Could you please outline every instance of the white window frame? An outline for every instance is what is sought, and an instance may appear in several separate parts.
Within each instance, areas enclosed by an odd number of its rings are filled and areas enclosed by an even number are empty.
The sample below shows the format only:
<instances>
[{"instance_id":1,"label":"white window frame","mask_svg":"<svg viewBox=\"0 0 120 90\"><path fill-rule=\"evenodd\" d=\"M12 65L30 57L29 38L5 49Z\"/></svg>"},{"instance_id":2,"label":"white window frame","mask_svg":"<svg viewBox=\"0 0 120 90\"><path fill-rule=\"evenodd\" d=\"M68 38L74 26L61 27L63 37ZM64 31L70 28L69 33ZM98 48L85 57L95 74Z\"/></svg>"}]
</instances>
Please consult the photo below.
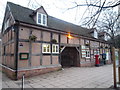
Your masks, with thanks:
<instances>
[{"instance_id":1,"label":"white window frame","mask_svg":"<svg viewBox=\"0 0 120 90\"><path fill-rule=\"evenodd\" d=\"M82 58L85 58L86 56L86 47L85 46L81 46L82 53L81 51L82 55Z\"/></svg>"},{"instance_id":2,"label":"white window frame","mask_svg":"<svg viewBox=\"0 0 120 90\"><path fill-rule=\"evenodd\" d=\"M47 15L40 13L37 12L37 21L36 19L38 25L39 24L44 26L47 26ZM39 13L41 16L41 23L38 22L38 17ZM43 24L43 16L45 16L45 24Z\"/></svg>"},{"instance_id":3,"label":"white window frame","mask_svg":"<svg viewBox=\"0 0 120 90\"><path fill-rule=\"evenodd\" d=\"M58 44L52 44L52 53L59 53L59 45ZM55 52L53 50L54 47L55 47ZM57 47L57 48L56 48ZM57 50L58 49L58 50ZM57 51L57 52L56 52Z\"/></svg>"},{"instance_id":4,"label":"white window frame","mask_svg":"<svg viewBox=\"0 0 120 90\"><path fill-rule=\"evenodd\" d=\"M95 29L94 34L94 38L98 38L98 33Z\"/></svg>"},{"instance_id":5,"label":"white window frame","mask_svg":"<svg viewBox=\"0 0 120 90\"><path fill-rule=\"evenodd\" d=\"M85 46L81 46L82 47L82 58L90 58L90 49L88 47ZM86 55L86 52L89 52L89 57L88 57L88 55ZM88 53L87 54L88 54Z\"/></svg>"},{"instance_id":6,"label":"white window frame","mask_svg":"<svg viewBox=\"0 0 120 90\"><path fill-rule=\"evenodd\" d=\"M42 46L42 53L50 53L51 51L51 49L50 44L43 43ZM48 44L49 46L49 52L47 49L48 49L47 46ZM44 46L46 49L46 50L45 52L44 50ZM46 47L45 46L46 44Z\"/></svg>"},{"instance_id":7,"label":"white window frame","mask_svg":"<svg viewBox=\"0 0 120 90\"><path fill-rule=\"evenodd\" d=\"M86 48L86 53L87 51L86 58L91 58L90 57L90 50L89 48ZM89 55L88 53L89 51ZM89 57L88 57L88 56L89 56Z\"/></svg>"}]
</instances>

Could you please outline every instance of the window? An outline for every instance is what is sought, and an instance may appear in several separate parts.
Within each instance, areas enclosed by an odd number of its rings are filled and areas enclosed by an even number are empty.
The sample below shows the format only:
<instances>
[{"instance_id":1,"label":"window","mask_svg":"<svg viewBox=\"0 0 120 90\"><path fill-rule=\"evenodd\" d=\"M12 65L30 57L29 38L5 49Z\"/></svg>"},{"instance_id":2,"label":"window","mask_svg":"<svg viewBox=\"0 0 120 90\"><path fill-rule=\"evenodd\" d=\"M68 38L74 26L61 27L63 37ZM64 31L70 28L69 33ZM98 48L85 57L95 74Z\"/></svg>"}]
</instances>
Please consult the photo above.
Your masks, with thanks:
<instances>
[{"instance_id":1,"label":"window","mask_svg":"<svg viewBox=\"0 0 120 90\"><path fill-rule=\"evenodd\" d=\"M50 44L43 44L42 48L42 52L45 53L50 53Z\"/></svg>"},{"instance_id":2,"label":"window","mask_svg":"<svg viewBox=\"0 0 120 90\"><path fill-rule=\"evenodd\" d=\"M98 38L98 34L96 30L94 32L94 38Z\"/></svg>"},{"instance_id":3,"label":"window","mask_svg":"<svg viewBox=\"0 0 120 90\"><path fill-rule=\"evenodd\" d=\"M86 58L90 58L90 52L89 48L86 48Z\"/></svg>"},{"instance_id":4,"label":"window","mask_svg":"<svg viewBox=\"0 0 120 90\"><path fill-rule=\"evenodd\" d=\"M80 47L82 48L82 57L85 58L90 58L90 51L88 47L84 46Z\"/></svg>"},{"instance_id":5,"label":"window","mask_svg":"<svg viewBox=\"0 0 120 90\"><path fill-rule=\"evenodd\" d=\"M106 40L107 42L108 37L105 32L104 36L104 40Z\"/></svg>"},{"instance_id":6,"label":"window","mask_svg":"<svg viewBox=\"0 0 120 90\"><path fill-rule=\"evenodd\" d=\"M52 47L52 53L59 53L59 46L55 44L53 44Z\"/></svg>"},{"instance_id":7,"label":"window","mask_svg":"<svg viewBox=\"0 0 120 90\"><path fill-rule=\"evenodd\" d=\"M38 23L42 24L41 23L41 14L38 14Z\"/></svg>"},{"instance_id":8,"label":"window","mask_svg":"<svg viewBox=\"0 0 120 90\"><path fill-rule=\"evenodd\" d=\"M51 44L43 44L42 47L42 52L45 53L50 53L51 52L50 45ZM59 45L55 44L53 44L52 47L52 53L59 53Z\"/></svg>"},{"instance_id":9,"label":"window","mask_svg":"<svg viewBox=\"0 0 120 90\"><path fill-rule=\"evenodd\" d=\"M81 46L82 54L82 58L86 57L86 52L85 54L86 50L85 46Z\"/></svg>"},{"instance_id":10,"label":"window","mask_svg":"<svg viewBox=\"0 0 120 90\"><path fill-rule=\"evenodd\" d=\"M37 24L38 24L42 25L47 26L47 16L45 14L37 13Z\"/></svg>"},{"instance_id":11,"label":"window","mask_svg":"<svg viewBox=\"0 0 120 90\"><path fill-rule=\"evenodd\" d=\"M100 51L98 50L94 50L94 55L99 55L100 53Z\"/></svg>"}]
</instances>

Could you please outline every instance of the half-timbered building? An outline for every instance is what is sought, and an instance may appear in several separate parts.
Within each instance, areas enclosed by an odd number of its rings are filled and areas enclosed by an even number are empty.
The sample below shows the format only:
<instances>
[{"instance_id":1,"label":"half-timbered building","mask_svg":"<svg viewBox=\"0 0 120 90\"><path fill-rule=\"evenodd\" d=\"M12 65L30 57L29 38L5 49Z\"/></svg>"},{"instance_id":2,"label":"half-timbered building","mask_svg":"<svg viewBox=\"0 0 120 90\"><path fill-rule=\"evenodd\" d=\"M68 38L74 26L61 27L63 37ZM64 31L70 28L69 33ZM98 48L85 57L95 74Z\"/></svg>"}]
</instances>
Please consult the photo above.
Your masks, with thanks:
<instances>
[{"instance_id":1,"label":"half-timbered building","mask_svg":"<svg viewBox=\"0 0 120 90\"><path fill-rule=\"evenodd\" d=\"M61 67L69 67L73 66L77 67L88 66L95 66L95 55L98 54L101 61L102 59L102 54L106 52L106 64L110 63L111 62L110 55L109 45L106 40L103 39L98 37L97 30L95 29L88 29L56 18L48 15L48 14L44 9L42 6L36 10L32 10L28 8L8 2L6 6L6 9L2 27L2 60L1 65L3 70L9 77L13 79L17 79L21 78L24 73L26 78L27 77L36 75L49 72L54 71L61 69Z\"/></svg>"}]
</instances>

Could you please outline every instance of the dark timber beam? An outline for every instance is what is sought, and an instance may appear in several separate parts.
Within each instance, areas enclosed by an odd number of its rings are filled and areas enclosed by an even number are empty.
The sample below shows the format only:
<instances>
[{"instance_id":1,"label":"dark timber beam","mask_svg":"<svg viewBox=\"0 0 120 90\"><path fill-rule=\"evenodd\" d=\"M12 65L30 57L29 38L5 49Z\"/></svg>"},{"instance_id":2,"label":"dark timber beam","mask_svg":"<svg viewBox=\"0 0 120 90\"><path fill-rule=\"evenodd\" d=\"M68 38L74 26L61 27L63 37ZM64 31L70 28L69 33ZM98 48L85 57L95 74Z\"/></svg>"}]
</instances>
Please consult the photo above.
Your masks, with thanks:
<instances>
[{"instance_id":1,"label":"dark timber beam","mask_svg":"<svg viewBox=\"0 0 120 90\"><path fill-rule=\"evenodd\" d=\"M61 37L60 33L58 37L59 49L59 54L58 61L59 59L59 64L61 64L61 52L60 54L61 50L60 48L62 47L60 47L61 45L60 46L61 41Z\"/></svg>"},{"instance_id":2,"label":"dark timber beam","mask_svg":"<svg viewBox=\"0 0 120 90\"><path fill-rule=\"evenodd\" d=\"M51 62L50 62L52 65L52 42L51 42L53 37L53 33L51 32L50 36L50 40L51 44L50 42L50 48L51 52L50 59Z\"/></svg>"},{"instance_id":3,"label":"dark timber beam","mask_svg":"<svg viewBox=\"0 0 120 90\"><path fill-rule=\"evenodd\" d=\"M18 46L19 42L18 44L19 38L19 26L18 25L20 24L15 24L14 28L15 34L14 32L15 36L14 34L15 38L14 36L15 42L15 64L16 72L15 70L16 79L15 77L16 81L18 79L17 75L18 77Z\"/></svg>"},{"instance_id":4,"label":"dark timber beam","mask_svg":"<svg viewBox=\"0 0 120 90\"><path fill-rule=\"evenodd\" d=\"M31 61L32 49L32 42L30 40L29 45L29 65L31 68ZM29 35L29 37L32 33L32 30L30 30Z\"/></svg>"},{"instance_id":5,"label":"dark timber beam","mask_svg":"<svg viewBox=\"0 0 120 90\"><path fill-rule=\"evenodd\" d=\"M40 44L40 51L41 49L40 54L41 52L40 57L40 65L42 65L42 59L43 61L42 56L43 58L42 49L42 42ZM44 41L43 40L43 32L41 30L41 41Z\"/></svg>"}]
</instances>

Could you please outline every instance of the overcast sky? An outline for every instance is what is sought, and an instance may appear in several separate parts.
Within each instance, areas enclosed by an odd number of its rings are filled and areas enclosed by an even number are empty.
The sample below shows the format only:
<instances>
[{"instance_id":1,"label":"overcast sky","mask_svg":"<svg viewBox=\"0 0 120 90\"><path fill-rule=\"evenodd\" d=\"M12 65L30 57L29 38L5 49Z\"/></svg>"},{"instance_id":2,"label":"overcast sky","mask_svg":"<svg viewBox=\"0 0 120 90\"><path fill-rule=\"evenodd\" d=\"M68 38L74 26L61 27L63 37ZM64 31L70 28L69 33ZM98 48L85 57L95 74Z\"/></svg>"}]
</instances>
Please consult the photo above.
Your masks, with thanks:
<instances>
[{"instance_id":1,"label":"overcast sky","mask_svg":"<svg viewBox=\"0 0 120 90\"><path fill-rule=\"evenodd\" d=\"M3 21L3 19L5 10L7 1L12 2L16 4L18 4L22 6L27 7L34 9L37 8L41 5L44 7L48 14L48 15L64 20L75 24L79 24L79 20L81 20L76 18L78 17L76 16L79 16L79 18L82 16L83 10L83 9L85 10L84 8L80 7L82 8L77 8L69 10L66 9L73 6L74 6L73 0L4 0L0 0L0 29ZM80 0L82 4L82 1L84 1L84 0ZM80 11L79 13L77 12ZM30 1L30 3L28 2ZM34 7L33 5L34 3Z\"/></svg>"},{"instance_id":2,"label":"overcast sky","mask_svg":"<svg viewBox=\"0 0 120 90\"><path fill-rule=\"evenodd\" d=\"M74 1L75 1L79 4L81 4L85 3L86 0L4 0L0 0L0 29L2 26L2 24L5 10L7 1L12 2L16 4L20 4L19 5L33 9L35 9L41 6L39 5L42 5L45 9L48 14L49 15L63 20L76 24L80 25L82 20L83 20L83 16L86 17L84 16L89 16L89 13L87 13L84 15L85 10L86 12L87 7L81 7L73 9L67 10L67 8L73 7L75 5ZM91 0L94 1L96 0Z\"/></svg>"}]
</instances>

